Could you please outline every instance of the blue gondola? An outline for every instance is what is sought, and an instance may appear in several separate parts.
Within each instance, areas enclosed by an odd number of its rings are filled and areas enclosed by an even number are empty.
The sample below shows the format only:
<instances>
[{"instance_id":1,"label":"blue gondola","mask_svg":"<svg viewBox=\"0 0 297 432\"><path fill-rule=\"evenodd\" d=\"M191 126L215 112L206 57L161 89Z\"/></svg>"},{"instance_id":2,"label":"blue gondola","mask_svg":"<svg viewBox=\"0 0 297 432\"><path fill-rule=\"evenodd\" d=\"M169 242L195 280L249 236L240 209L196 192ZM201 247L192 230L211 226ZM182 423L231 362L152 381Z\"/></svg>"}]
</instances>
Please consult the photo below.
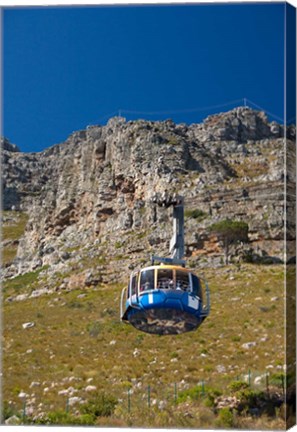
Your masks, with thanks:
<instances>
[{"instance_id":1,"label":"blue gondola","mask_svg":"<svg viewBox=\"0 0 297 432\"><path fill-rule=\"evenodd\" d=\"M203 281L188 269L179 266L162 264L147 267L135 272L131 276L129 286L122 291L122 295L121 304L126 306L121 311L122 320L129 322L135 327L140 330L148 333L161 334L178 334L197 329L209 313L209 291L206 281ZM203 286L204 284L205 304L203 297Z\"/></svg>"},{"instance_id":2,"label":"blue gondola","mask_svg":"<svg viewBox=\"0 0 297 432\"><path fill-rule=\"evenodd\" d=\"M133 272L130 277L129 285L122 290L121 303L121 318L124 322L128 322L138 329L145 332L162 335L169 334L179 334L197 329L208 315L210 311L210 299L207 281L197 277L191 270L185 268L185 262L181 259L184 252L183 227L183 200L180 196L179 199L170 200L174 207L174 235L171 241L172 258L152 257L152 265ZM159 265L155 265L155 261L159 261Z\"/></svg>"}]
</instances>

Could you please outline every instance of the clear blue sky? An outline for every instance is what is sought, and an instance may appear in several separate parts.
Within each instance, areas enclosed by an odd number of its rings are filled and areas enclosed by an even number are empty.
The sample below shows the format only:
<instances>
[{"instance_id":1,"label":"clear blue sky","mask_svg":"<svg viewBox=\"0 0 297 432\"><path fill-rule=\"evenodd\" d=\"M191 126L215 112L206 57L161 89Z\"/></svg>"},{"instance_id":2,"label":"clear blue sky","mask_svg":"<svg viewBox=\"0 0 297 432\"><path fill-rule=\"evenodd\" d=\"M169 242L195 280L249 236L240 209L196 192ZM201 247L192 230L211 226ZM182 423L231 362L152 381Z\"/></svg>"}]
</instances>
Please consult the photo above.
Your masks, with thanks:
<instances>
[{"instance_id":1,"label":"clear blue sky","mask_svg":"<svg viewBox=\"0 0 297 432\"><path fill-rule=\"evenodd\" d=\"M3 13L4 135L24 151L39 151L51 145L64 141L69 134L90 124L105 124L109 114L121 109L144 112L177 111L223 104L246 97L283 119L284 3L261 4L132 6L102 7L69 7L5 8ZM235 105L192 112L157 114L135 114L122 112L127 119L144 118L155 120L170 118L177 122L199 122L209 114L230 109Z\"/></svg>"}]
</instances>

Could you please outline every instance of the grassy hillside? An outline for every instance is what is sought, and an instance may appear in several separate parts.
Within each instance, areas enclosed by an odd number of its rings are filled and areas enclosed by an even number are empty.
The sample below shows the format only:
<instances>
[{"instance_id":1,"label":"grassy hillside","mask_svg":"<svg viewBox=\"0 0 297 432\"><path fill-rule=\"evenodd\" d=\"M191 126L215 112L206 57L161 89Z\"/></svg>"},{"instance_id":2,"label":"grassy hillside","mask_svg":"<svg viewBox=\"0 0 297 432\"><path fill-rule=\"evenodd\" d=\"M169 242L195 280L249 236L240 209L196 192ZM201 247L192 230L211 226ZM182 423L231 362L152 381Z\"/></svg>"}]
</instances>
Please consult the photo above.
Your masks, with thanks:
<instances>
[{"instance_id":1,"label":"grassy hillside","mask_svg":"<svg viewBox=\"0 0 297 432\"><path fill-rule=\"evenodd\" d=\"M35 423L52 412L51 423L95 422L102 425L168 427L210 427L215 426L230 427L279 429L285 426L280 409L273 409L273 415L253 418L249 414L236 416L229 409L214 411L214 395L231 395L230 384L235 381L250 381L253 391L265 390L266 373L281 393L281 383L275 379L283 373L284 359L284 330L283 265L259 266L246 264L241 266L229 266L203 272L210 285L212 306L211 314L197 331L182 335L160 337L139 332L132 327L119 321L120 285L104 285L66 292L62 291L20 301L5 301L11 294L31 292L33 287L42 288L43 278L41 271L33 272L5 282L4 286L3 319L4 342L3 347L3 396L7 413L27 414L23 421L35 417ZM92 398L103 393L117 401L116 408L106 415L91 417L84 404L92 404ZM32 323L30 328L22 328L24 323Z\"/></svg>"}]
</instances>

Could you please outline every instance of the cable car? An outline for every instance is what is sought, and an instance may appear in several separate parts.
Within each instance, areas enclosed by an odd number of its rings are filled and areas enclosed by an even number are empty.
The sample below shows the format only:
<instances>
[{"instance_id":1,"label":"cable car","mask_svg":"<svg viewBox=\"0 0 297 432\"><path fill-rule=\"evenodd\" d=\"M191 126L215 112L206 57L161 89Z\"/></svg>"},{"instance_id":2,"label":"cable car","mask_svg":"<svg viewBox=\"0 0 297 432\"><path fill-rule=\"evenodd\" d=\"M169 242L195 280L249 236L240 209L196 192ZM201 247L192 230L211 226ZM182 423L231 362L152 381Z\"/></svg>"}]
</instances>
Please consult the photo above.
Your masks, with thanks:
<instances>
[{"instance_id":1,"label":"cable car","mask_svg":"<svg viewBox=\"0 0 297 432\"><path fill-rule=\"evenodd\" d=\"M202 280L189 270L183 267L174 265L165 265L161 263L160 265L153 265L134 272L131 274L129 286L122 291L122 295L121 304L123 305L126 296L126 310L121 312L122 320L130 322L136 328L147 333L162 334L178 334L197 329L209 313L209 293L207 282L203 280L206 296L206 303L203 302L202 285Z\"/></svg>"},{"instance_id":2,"label":"cable car","mask_svg":"<svg viewBox=\"0 0 297 432\"><path fill-rule=\"evenodd\" d=\"M120 314L122 321L130 323L139 330L149 333L164 335L179 334L197 329L208 315L210 311L210 296L207 282L185 267L185 262L182 258L184 251L183 227L184 223L183 198L167 199L160 202L174 206L173 216L174 220L174 233L169 250L173 253L171 258L165 258L156 256L152 256L152 265L132 272L128 286L122 290Z\"/></svg>"}]
</instances>

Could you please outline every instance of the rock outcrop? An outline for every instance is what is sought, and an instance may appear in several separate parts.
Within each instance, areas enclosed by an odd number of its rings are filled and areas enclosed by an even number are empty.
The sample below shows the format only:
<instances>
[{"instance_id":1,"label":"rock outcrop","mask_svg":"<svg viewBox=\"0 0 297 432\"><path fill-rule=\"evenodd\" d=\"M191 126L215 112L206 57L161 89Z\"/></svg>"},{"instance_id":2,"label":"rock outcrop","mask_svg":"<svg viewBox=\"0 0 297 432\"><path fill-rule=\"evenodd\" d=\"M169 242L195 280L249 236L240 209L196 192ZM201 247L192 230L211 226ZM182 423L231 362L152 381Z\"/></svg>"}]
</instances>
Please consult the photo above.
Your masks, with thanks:
<instances>
[{"instance_id":1,"label":"rock outcrop","mask_svg":"<svg viewBox=\"0 0 297 432\"><path fill-rule=\"evenodd\" d=\"M11 152L20 152L20 150L16 145L11 143L5 138L1 138L1 149L4 150Z\"/></svg>"},{"instance_id":2,"label":"rock outcrop","mask_svg":"<svg viewBox=\"0 0 297 432\"><path fill-rule=\"evenodd\" d=\"M128 122L122 117L111 118L106 126L92 126L74 133L64 142L38 153L22 153L3 139L3 209L28 212L29 219L24 236L20 239L17 257L9 267L9 275L20 273L47 265L58 270L80 268L85 259L94 260L94 272L85 276L85 284L111 280L111 273L106 270L110 264L121 265L124 274L136 265L148 261L152 252L167 253L171 232L171 209L156 208L151 197L157 192L177 193L185 197L186 211L186 237L187 257L194 265L201 266L205 263L219 264L222 256L222 246L207 228L214 222L227 218L245 221L249 226L249 244L234 247L233 258L247 257L279 261L284 261L284 204L285 180L287 185L287 243L294 245L295 218L294 213L295 175L295 127L291 125L284 133L283 126L268 121L266 114L242 107L228 112L208 117L202 124L176 124L171 120L155 122L142 120ZM287 136L285 154L283 133ZM284 171L285 159L287 167L286 178ZM193 210L199 210L199 218Z\"/></svg>"}]
</instances>

